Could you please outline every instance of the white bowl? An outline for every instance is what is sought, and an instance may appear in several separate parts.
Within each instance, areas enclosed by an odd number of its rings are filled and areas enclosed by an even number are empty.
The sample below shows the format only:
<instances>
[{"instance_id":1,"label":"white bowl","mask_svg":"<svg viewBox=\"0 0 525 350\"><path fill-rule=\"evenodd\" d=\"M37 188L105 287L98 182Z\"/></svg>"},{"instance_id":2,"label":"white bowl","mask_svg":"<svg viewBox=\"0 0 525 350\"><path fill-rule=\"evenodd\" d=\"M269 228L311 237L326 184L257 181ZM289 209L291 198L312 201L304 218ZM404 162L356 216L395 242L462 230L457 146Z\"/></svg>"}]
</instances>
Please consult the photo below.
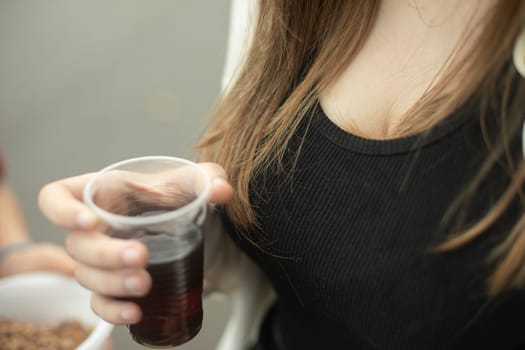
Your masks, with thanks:
<instances>
[{"instance_id":1,"label":"white bowl","mask_svg":"<svg viewBox=\"0 0 525 350\"><path fill-rule=\"evenodd\" d=\"M0 279L0 317L5 317L42 324L55 325L65 320L76 320L93 329L87 339L77 347L77 350L102 350L104 342L112 331L114 326L102 320L90 308L90 292L78 284L74 279L52 272L35 272L33 273L26 273Z\"/></svg>"}]
</instances>

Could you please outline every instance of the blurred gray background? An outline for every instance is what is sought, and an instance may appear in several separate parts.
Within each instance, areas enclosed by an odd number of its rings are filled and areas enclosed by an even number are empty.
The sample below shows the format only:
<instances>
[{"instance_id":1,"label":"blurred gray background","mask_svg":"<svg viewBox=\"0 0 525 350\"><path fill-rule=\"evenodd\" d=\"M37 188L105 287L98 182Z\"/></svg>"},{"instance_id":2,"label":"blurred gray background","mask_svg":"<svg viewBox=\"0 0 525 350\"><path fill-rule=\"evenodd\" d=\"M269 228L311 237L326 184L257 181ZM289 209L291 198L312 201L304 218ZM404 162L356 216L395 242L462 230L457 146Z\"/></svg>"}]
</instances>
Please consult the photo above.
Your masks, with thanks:
<instances>
[{"instance_id":1,"label":"blurred gray background","mask_svg":"<svg viewBox=\"0 0 525 350\"><path fill-rule=\"evenodd\" d=\"M202 133L207 118L220 90L220 82L226 46L229 10L228 0L26 0L0 0L0 145L4 150L8 163L8 181L18 194L30 230L35 240L62 244L66 234L47 223L37 206L37 194L44 184L57 179L99 169L115 161L142 155L172 155L194 157L192 146ZM210 300L205 302L205 317L203 330L192 342L176 349L212 349L222 331L229 309L228 300ZM117 327L113 334L114 348L118 350L146 349L131 342L124 327Z\"/></svg>"}]
</instances>

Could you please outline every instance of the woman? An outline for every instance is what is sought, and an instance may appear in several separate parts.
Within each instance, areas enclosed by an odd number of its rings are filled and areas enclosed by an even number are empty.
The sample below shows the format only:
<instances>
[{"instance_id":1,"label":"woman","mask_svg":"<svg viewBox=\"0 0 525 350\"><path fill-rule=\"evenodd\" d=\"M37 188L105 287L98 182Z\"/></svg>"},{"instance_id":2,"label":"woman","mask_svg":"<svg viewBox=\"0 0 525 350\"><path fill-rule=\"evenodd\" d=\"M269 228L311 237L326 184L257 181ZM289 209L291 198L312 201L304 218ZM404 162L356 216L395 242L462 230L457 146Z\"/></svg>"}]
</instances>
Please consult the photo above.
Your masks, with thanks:
<instances>
[{"instance_id":1,"label":"woman","mask_svg":"<svg viewBox=\"0 0 525 350\"><path fill-rule=\"evenodd\" d=\"M447 1L293 1L275 0L258 2L258 14L249 51L217 107L207 132L199 144L207 171L216 178L211 201L220 205L225 230L265 273L277 293L277 301L265 318L256 347L263 349L516 349L525 345L524 322L525 242L522 187L524 174L520 138L524 107L525 86L512 64L512 50L525 21L525 3L519 0ZM78 262L76 277L94 291L93 307L104 319L116 323L133 323L141 318L136 305L116 300L110 296L144 295L151 283L144 269L147 253L142 244L114 240L94 231L98 220L82 204L79 197L89 174L52 183L41 191L40 206L52 221L73 231L66 242L70 253ZM220 287L221 275L207 273L210 285Z\"/></svg>"}]
</instances>

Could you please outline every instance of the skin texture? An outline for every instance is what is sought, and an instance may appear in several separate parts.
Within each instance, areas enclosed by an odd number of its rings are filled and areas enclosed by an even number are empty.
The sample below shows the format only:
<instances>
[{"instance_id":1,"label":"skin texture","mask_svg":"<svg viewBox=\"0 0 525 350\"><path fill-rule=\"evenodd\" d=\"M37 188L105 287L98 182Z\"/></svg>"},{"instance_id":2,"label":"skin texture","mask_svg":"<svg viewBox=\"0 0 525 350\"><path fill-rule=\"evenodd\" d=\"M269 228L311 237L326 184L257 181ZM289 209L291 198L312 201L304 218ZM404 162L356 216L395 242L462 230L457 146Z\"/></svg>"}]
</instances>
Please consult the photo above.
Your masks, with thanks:
<instances>
[{"instance_id":1,"label":"skin texture","mask_svg":"<svg viewBox=\"0 0 525 350\"><path fill-rule=\"evenodd\" d=\"M385 0L381 4L376 22L364 46L343 72L320 97L321 104L328 117L343 129L371 139L386 139L398 137L397 130L404 121L405 114L422 96L426 91L437 83L447 64L453 64L449 60L465 32L472 31L494 3L494 0L476 1L447 0L441 1L418 0ZM459 48L456 58L460 57L465 46ZM451 82L449 88L453 88L457 82Z\"/></svg>"}]
</instances>

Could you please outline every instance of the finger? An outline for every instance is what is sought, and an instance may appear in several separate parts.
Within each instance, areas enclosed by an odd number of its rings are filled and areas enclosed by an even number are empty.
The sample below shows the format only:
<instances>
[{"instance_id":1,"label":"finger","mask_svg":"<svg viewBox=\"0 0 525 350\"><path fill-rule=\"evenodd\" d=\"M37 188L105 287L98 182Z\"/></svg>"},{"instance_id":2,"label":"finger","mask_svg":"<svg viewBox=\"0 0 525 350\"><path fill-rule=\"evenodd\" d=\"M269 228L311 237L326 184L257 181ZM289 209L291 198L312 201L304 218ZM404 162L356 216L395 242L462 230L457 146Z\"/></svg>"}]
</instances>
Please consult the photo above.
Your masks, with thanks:
<instances>
[{"instance_id":1,"label":"finger","mask_svg":"<svg viewBox=\"0 0 525 350\"><path fill-rule=\"evenodd\" d=\"M213 163L207 162L209 163L200 163L199 165L208 175L212 179L209 202L216 204L222 204L226 203L232 199L234 194L232 186L228 183L227 179L227 175L224 169L220 165Z\"/></svg>"},{"instance_id":2,"label":"finger","mask_svg":"<svg viewBox=\"0 0 525 350\"><path fill-rule=\"evenodd\" d=\"M143 269L104 270L90 267L85 265L79 264L75 271L75 277L80 284L89 289L95 292L108 296L118 297L143 296L147 294L151 287L152 283L150 275Z\"/></svg>"},{"instance_id":3,"label":"finger","mask_svg":"<svg viewBox=\"0 0 525 350\"><path fill-rule=\"evenodd\" d=\"M79 176L69 178L51 183L43 187L39 194L38 200L40 209L49 220L56 225L68 229L83 229L87 230L92 229L99 224L98 218L83 204L82 197L82 192L85 185L89 179L94 174L86 174Z\"/></svg>"},{"instance_id":4,"label":"finger","mask_svg":"<svg viewBox=\"0 0 525 350\"><path fill-rule=\"evenodd\" d=\"M81 263L94 267L110 269L118 269L128 267L143 267L147 266L148 258L148 250L143 244L135 240L129 240L112 238L102 233L96 232L80 232L76 231L69 234L66 239L66 247L70 255L76 260Z\"/></svg>"},{"instance_id":5,"label":"finger","mask_svg":"<svg viewBox=\"0 0 525 350\"><path fill-rule=\"evenodd\" d=\"M142 316L141 308L133 302L118 300L97 293L93 293L91 297L91 307L96 314L108 322L115 324L131 324L139 322Z\"/></svg>"},{"instance_id":6,"label":"finger","mask_svg":"<svg viewBox=\"0 0 525 350\"><path fill-rule=\"evenodd\" d=\"M209 202L213 204L224 204L228 202L233 198L234 192L232 187L229 183L224 180L220 178L215 178L217 179L212 180L212 186L210 191L210 195Z\"/></svg>"}]
</instances>

